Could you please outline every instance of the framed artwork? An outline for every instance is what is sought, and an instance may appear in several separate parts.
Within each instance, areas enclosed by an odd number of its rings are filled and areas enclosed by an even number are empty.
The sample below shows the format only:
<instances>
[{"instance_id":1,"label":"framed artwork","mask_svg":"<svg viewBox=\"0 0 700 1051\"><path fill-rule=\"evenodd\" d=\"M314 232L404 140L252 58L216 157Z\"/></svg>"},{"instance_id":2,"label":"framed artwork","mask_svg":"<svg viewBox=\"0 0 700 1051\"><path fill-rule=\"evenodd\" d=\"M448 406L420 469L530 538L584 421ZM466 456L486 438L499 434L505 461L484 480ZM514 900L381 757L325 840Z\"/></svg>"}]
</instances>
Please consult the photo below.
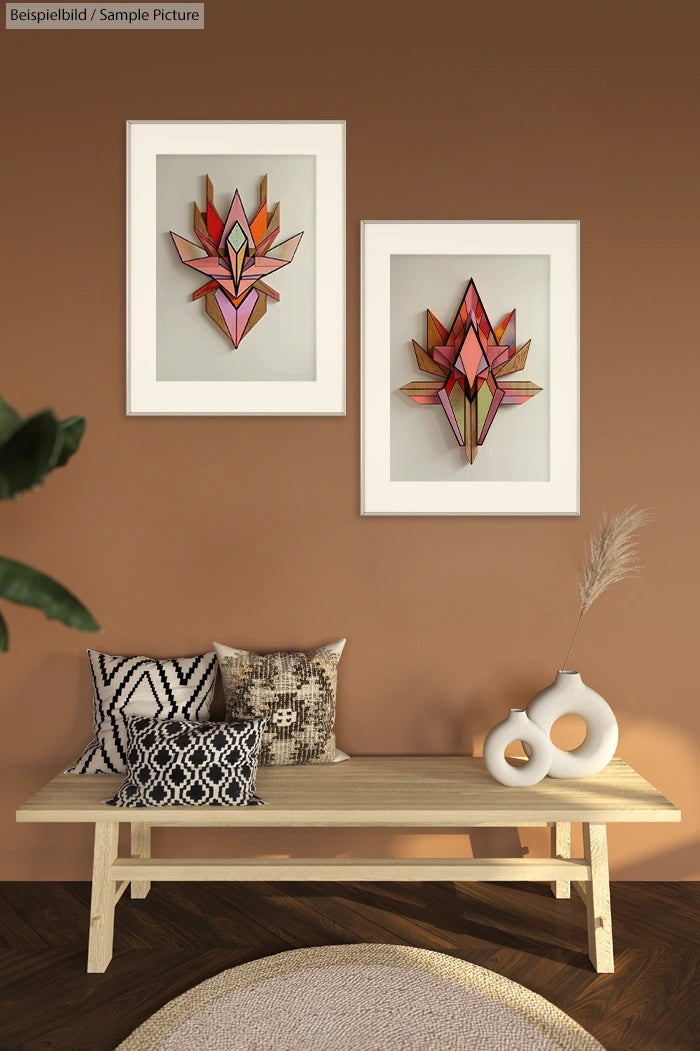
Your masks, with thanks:
<instances>
[{"instance_id":1,"label":"framed artwork","mask_svg":"<svg viewBox=\"0 0 700 1051\"><path fill-rule=\"evenodd\" d=\"M345 122L133 121L127 123L127 414L260 414L345 414Z\"/></svg>"},{"instance_id":2,"label":"framed artwork","mask_svg":"<svg viewBox=\"0 0 700 1051\"><path fill-rule=\"evenodd\" d=\"M362 223L362 514L575 515L579 513L579 225L577 221L523 222L393 222L367 221Z\"/></svg>"}]
</instances>

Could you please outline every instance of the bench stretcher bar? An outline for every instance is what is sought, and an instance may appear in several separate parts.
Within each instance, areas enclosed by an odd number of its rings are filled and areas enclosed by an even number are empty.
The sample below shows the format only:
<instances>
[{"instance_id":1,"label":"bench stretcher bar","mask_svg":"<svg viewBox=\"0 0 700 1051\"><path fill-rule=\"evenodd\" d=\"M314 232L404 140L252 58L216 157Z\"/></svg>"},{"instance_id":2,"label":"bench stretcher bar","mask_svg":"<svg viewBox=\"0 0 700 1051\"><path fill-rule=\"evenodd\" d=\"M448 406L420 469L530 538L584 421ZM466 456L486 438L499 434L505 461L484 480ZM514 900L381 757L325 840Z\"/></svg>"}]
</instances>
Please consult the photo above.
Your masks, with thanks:
<instances>
[{"instance_id":1,"label":"bench stretcher bar","mask_svg":"<svg viewBox=\"0 0 700 1051\"><path fill-rule=\"evenodd\" d=\"M266 860L261 859L157 859L118 858L111 866L111 880L198 881L409 881L512 881L590 880L590 867L584 859L565 860L544 858L444 859L348 859L342 858Z\"/></svg>"}]
</instances>

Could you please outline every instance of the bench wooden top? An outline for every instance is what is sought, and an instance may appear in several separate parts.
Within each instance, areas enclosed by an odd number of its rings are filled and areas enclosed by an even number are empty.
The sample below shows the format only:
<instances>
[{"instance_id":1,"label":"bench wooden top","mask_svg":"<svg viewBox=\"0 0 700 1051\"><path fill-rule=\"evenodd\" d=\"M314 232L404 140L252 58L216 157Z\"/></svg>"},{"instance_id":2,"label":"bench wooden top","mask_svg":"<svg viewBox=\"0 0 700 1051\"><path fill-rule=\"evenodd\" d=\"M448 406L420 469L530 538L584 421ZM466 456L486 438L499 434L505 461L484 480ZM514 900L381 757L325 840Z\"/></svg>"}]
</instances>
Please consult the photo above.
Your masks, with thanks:
<instances>
[{"instance_id":1,"label":"bench wooden top","mask_svg":"<svg viewBox=\"0 0 700 1051\"><path fill-rule=\"evenodd\" d=\"M146 822L151 825L270 827L467 827L585 821L591 823L680 821L681 811L618 757L595 777L568 780L547 778L531 788L501 787L486 771L482 757L390 757L357 757L338 764L260 768L256 790L268 805L256 807L204 807L116 808L101 802L113 795L123 778L119 775L58 775L16 812L19 822Z\"/></svg>"}]
</instances>

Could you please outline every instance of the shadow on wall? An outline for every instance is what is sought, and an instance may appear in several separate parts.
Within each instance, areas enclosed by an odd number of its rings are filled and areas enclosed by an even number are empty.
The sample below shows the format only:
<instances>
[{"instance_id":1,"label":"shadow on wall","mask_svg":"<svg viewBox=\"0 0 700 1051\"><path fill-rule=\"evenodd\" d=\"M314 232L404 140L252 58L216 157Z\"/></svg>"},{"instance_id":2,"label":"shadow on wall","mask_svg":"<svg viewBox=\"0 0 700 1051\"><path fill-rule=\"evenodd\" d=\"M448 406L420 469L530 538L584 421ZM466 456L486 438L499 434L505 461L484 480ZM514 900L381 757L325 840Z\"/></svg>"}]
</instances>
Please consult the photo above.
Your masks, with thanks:
<instances>
[{"instance_id":1,"label":"shadow on wall","mask_svg":"<svg viewBox=\"0 0 700 1051\"><path fill-rule=\"evenodd\" d=\"M684 846L668 851L664 851L663 860L665 866L677 873L674 877L674 881L681 881L686 880L693 881L697 880L696 859L700 840L696 839ZM650 864L659 863L659 851L646 855L632 863L628 863L620 867L615 878L621 881L647 881L649 877L649 870Z\"/></svg>"},{"instance_id":2,"label":"shadow on wall","mask_svg":"<svg viewBox=\"0 0 700 1051\"><path fill-rule=\"evenodd\" d=\"M410 726L410 739L421 741L421 751L425 754L459 755L474 756L474 742L478 737L478 727L486 717L487 708L481 699L466 699L461 707L455 710L454 699L446 696L437 696L430 690L426 690L426 697L431 698L428 707L422 701Z\"/></svg>"},{"instance_id":3,"label":"shadow on wall","mask_svg":"<svg viewBox=\"0 0 700 1051\"><path fill-rule=\"evenodd\" d=\"M487 702L481 695L469 693L467 683L463 695L456 698L453 690L448 691L429 678L408 672L403 668L405 678L393 677L390 686L381 693L382 711L392 713L390 719L377 718L373 730L371 748L363 744L354 748L357 755L449 755L472 756L482 753L474 747L481 742L495 720ZM341 666L339 677L337 716L346 733L353 730L350 717L351 696L345 693ZM368 714L377 713L376 708L370 708ZM504 702L506 714L509 706Z\"/></svg>"}]
</instances>

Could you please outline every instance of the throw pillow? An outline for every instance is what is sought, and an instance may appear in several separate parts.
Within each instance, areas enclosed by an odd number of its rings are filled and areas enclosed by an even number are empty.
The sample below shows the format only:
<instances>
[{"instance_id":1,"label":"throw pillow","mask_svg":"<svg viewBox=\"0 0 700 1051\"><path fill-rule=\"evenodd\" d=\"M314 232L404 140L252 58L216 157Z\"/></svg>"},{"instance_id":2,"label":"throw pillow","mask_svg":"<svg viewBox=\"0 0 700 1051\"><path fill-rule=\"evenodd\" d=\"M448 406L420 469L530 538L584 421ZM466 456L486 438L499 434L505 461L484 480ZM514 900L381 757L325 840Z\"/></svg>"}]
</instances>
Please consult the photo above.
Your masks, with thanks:
<instances>
[{"instance_id":1,"label":"throw pillow","mask_svg":"<svg viewBox=\"0 0 700 1051\"><path fill-rule=\"evenodd\" d=\"M266 720L239 721L232 723L199 723L180 720L131 717L127 719L127 776L113 798L104 801L110 805L123 807L198 806L240 806L261 805L263 801L254 794L259 746Z\"/></svg>"},{"instance_id":2,"label":"throw pillow","mask_svg":"<svg viewBox=\"0 0 700 1051\"><path fill-rule=\"evenodd\" d=\"M260 764L265 766L316 763L333 763L336 754L334 728L337 679L337 667L346 639L305 654L300 652L279 652L263 655L231 648L214 643L222 674L227 720L264 717L268 720L261 747Z\"/></svg>"},{"instance_id":3,"label":"throw pillow","mask_svg":"<svg viewBox=\"0 0 700 1051\"><path fill-rule=\"evenodd\" d=\"M133 657L111 656L87 649L94 687L93 708L93 737L75 764L65 771L74 774L123 773L126 768L126 717L134 715L207 722L217 674L217 661L213 652L193 657L159 660L141 656Z\"/></svg>"}]
</instances>

